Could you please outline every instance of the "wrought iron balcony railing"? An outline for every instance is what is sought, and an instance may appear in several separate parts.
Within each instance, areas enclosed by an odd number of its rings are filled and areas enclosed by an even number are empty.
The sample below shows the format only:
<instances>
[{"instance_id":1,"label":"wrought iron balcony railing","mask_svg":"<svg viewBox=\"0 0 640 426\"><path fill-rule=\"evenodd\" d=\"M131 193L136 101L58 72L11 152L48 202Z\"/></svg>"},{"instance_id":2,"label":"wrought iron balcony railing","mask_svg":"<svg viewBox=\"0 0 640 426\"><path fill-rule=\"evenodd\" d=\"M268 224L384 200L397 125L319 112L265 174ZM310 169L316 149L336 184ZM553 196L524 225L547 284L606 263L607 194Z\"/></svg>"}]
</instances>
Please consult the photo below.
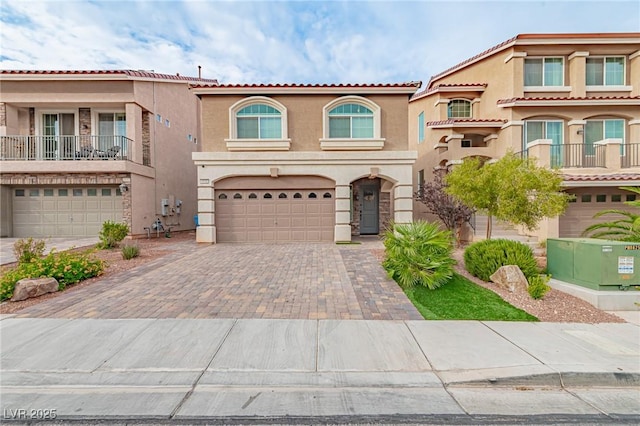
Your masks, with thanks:
<instances>
[{"instance_id":1,"label":"wrought iron balcony railing","mask_svg":"<svg viewBox=\"0 0 640 426\"><path fill-rule=\"evenodd\" d=\"M129 148L133 141L125 136L78 135L50 136L32 136L14 135L12 136L0 136L0 160L91 160L98 159L129 160Z\"/></svg>"}]
</instances>

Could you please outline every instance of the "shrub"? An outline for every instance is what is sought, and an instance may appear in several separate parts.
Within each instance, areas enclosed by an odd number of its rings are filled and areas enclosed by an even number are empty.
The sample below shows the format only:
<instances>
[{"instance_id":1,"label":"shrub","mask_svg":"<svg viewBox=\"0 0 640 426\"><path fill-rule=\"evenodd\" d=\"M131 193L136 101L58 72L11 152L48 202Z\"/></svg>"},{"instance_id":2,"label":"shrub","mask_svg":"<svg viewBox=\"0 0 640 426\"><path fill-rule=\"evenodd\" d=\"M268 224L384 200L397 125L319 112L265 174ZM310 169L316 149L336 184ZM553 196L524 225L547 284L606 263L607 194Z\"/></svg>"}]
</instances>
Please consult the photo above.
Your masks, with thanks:
<instances>
[{"instance_id":1,"label":"shrub","mask_svg":"<svg viewBox=\"0 0 640 426\"><path fill-rule=\"evenodd\" d=\"M522 271L526 278L537 276L539 271L532 249L527 245L517 241L502 239L490 239L471 244L464 252L465 267L471 274L485 281L489 281L491 275L497 271L501 266L508 265L517 265Z\"/></svg>"},{"instance_id":2,"label":"shrub","mask_svg":"<svg viewBox=\"0 0 640 426\"><path fill-rule=\"evenodd\" d=\"M112 248L116 247L118 243L124 239L127 235L129 231L128 225L122 223L118 223L111 221L105 221L102 226L102 230L100 231L99 236L101 242L99 246L104 249Z\"/></svg>"},{"instance_id":3,"label":"shrub","mask_svg":"<svg viewBox=\"0 0 640 426\"><path fill-rule=\"evenodd\" d=\"M121 250L123 259L128 260L139 256L140 252L139 246L135 245L126 244L124 245L123 245Z\"/></svg>"},{"instance_id":4,"label":"shrub","mask_svg":"<svg viewBox=\"0 0 640 426\"><path fill-rule=\"evenodd\" d=\"M13 249L14 254L19 264L24 263L29 263L33 259L37 259L42 257L44 253L46 244L45 240L35 239L31 238L17 240L14 244Z\"/></svg>"},{"instance_id":5,"label":"shrub","mask_svg":"<svg viewBox=\"0 0 640 426\"><path fill-rule=\"evenodd\" d=\"M33 259L30 263L23 263L5 272L0 278L0 300L4 300L12 297L15 285L18 281L24 278L28 278L51 277L56 278L60 285L60 290L64 289L67 285L81 281L85 279L100 275L104 269L104 265L102 261L93 257L90 252L77 253L67 252L58 253L52 252L44 258Z\"/></svg>"},{"instance_id":6,"label":"shrub","mask_svg":"<svg viewBox=\"0 0 640 426\"><path fill-rule=\"evenodd\" d=\"M546 294L551 288L548 284L550 277L547 275L536 275L529 278L528 279L529 284L528 288L528 292L531 297L536 300L544 298Z\"/></svg>"},{"instance_id":7,"label":"shrub","mask_svg":"<svg viewBox=\"0 0 640 426\"><path fill-rule=\"evenodd\" d=\"M389 275L403 288L410 288L416 285L421 285L431 289L438 288L447 282L453 275L453 262L452 256L453 247L451 232L439 230L438 224L421 221L417 221L409 224L393 225L385 231L384 242L386 256L383 265Z\"/></svg>"}]
</instances>

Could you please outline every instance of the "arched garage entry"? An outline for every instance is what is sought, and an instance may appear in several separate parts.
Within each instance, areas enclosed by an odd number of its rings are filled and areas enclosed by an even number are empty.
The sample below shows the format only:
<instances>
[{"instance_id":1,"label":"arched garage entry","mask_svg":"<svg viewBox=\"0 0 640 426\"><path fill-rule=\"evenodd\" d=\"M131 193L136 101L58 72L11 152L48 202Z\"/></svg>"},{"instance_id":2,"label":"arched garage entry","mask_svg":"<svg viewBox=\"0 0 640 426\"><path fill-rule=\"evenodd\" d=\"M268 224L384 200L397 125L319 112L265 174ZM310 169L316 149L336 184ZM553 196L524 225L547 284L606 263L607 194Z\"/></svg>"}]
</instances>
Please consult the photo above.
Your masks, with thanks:
<instances>
[{"instance_id":1,"label":"arched garage entry","mask_svg":"<svg viewBox=\"0 0 640 426\"><path fill-rule=\"evenodd\" d=\"M335 222L335 182L327 178L316 176L281 176L276 178L265 176L242 176L222 179L214 184L216 237L217 242L283 242L306 241L333 241Z\"/></svg>"}]
</instances>

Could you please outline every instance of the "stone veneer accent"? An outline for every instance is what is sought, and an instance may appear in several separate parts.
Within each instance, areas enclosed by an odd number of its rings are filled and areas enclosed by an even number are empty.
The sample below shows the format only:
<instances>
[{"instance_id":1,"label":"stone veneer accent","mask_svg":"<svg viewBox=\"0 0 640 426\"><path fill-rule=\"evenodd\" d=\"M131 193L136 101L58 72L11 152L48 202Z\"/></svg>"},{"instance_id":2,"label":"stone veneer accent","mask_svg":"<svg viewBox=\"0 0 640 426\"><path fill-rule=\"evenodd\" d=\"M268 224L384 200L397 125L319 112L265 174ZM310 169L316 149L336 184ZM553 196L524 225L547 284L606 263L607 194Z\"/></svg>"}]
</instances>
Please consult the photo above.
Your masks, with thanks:
<instances>
[{"instance_id":1,"label":"stone veneer accent","mask_svg":"<svg viewBox=\"0 0 640 426\"><path fill-rule=\"evenodd\" d=\"M151 166L150 145L151 134L150 131L150 121L151 113L143 112L142 115L142 154L143 152L142 164L146 166Z\"/></svg>"},{"instance_id":2,"label":"stone veneer accent","mask_svg":"<svg viewBox=\"0 0 640 426\"><path fill-rule=\"evenodd\" d=\"M388 192L384 192L380 191L382 185L382 181L379 177L375 179L363 178L352 183L353 203L353 215L351 223L352 233L355 236L360 235L359 223L361 206L360 193L360 186L363 184L370 184L377 181L379 191L379 231L381 234L391 221L392 216L391 205L391 194Z\"/></svg>"},{"instance_id":3,"label":"stone veneer accent","mask_svg":"<svg viewBox=\"0 0 640 426\"><path fill-rule=\"evenodd\" d=\"M62 173L33 174L25 173L4 173L0 175L0 184L5 185L118 185L123 182L123 179L131 177L129 174L121 173L99 174L73 173L66 174Z\"/></svg>"},{"instance_id":4,"label":"stone veneer accent","mask_svg":"<svg viewBox=\"0 0 640 426\"><path fill-rule=\"evenodd\" d=\"M80 136L90 136L92 131L91 122L91 108L79 108L79 123L80 127L79 132Z\"/></svg>"},{"instance_id":5,"label":"stone veneer accent","mask_svg":"<svg viewBox=\"0 0 640 426\"><path fill-rule=\"evenodd\" d=\"M7 125L6 116L6 104L2 102L0 102L0 126L5 126Z\"/></svg>"}]
</instances>

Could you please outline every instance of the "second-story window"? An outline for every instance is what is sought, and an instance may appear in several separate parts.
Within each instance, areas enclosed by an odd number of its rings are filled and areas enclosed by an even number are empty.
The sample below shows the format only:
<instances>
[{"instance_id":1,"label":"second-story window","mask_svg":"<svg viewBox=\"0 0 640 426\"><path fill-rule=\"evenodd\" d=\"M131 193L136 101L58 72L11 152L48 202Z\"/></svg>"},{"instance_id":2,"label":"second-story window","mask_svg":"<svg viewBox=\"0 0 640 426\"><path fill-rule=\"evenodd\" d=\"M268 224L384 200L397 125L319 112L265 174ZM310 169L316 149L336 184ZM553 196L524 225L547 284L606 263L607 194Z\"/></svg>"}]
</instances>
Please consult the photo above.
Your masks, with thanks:
<instances>
[{"instance_id":1,"label":"second-story window","mask_svg":"<svg viewBox=\"0 0 640 426\"><path fill-rule=\"evenodd\" d=\"M563 121L548 121L526 120L524 127L524 133L525 149L528 144L536 140L543 139L550 139L554 145L559 145L563 143Z\"/></svg>"},{"instance_id":2,"label":"second-story window","mask_svg":"<svg viewBox=\"0 0 640 426\"><path fill-rule=\"evenodd\" d=\"M241 109L236 113L237 127L237 139L282 139L282 130L281 113L273 107L265 104L252 104Z\"/></svg>"},{"instance_id":3,"label":"second-story window","mask_svg":"<svg viewBox=\"0 0 640 426\"><path fill-rule=\"evenodd\" d=\"M329 122L329 138L372 138L374 135L374 116L373 111L363 105L351 103L339 105L328 112Z\"/></svg>"},{"instance_id":4,"label":"second-story window","mask_svg":"<svg viewBox=\"0 0 640 426\"><path fill-rule=\"evenodd\" d=\"M420 143L424 141L425 137L425 127L424 116L424 112L421 112L418 116L418 143Z\"/></svg>"},{"instance_id":5,"label":"second-story window","mask_svg":"<svg viewBox=\"0 0 640 426\"><path fill-rule=\"evenodd\" d=\"M594 144L597 142L607 139L621 139L622 143L620 150L621 155L624 155L624 127L625 121L621 119L605 119L603 120L587 120L585 127L584 138L585 150L588 155L593 155L595 151Z\"/></svg>"},{"instance_id":6,"label":"second-story window","mask_svg":"<svg viewBox=\"0 0 640 426\"><path fill-rule=\"evenodd\" d=\"M554 57L552 58L529 58L525 59L524 68L524 86L563 86L564 82L564 63L563 58Z\"/></svg>"},{"instance_id":7,"label":"second-story window","mask_svg":"<svg viewBox=\"0 0 640 426\"><path fill-rule=\"evenodd\" d=\"M606 57L592 58L590 57L586 59L586 86L619 86L624 85L625 69L625 57Z\"/></svg>"},{"instance_id":8,"label":"second-story window","mask_svg":"<svg viewBox=\"0 0 640 426\"><path fill-rule=\"evenodd\" d=\"M448 106L447 112L448 118L472 118L472 111L471 102L467 100L459 99L449 101Z\"/></svg>"}]
</instances>

